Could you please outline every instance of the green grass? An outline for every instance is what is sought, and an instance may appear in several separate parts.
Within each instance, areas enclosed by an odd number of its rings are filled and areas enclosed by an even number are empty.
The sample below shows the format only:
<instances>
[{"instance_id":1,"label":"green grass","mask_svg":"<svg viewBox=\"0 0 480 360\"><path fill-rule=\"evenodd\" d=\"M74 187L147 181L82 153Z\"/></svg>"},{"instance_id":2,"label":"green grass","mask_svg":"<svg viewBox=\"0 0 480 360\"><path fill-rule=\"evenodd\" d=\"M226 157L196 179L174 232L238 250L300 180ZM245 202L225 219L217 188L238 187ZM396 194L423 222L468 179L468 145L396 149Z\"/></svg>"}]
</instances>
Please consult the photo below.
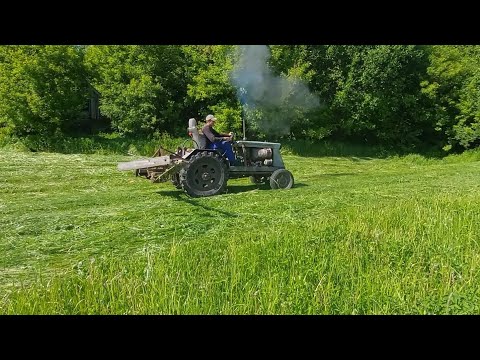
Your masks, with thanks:
<instances>
[{"instance_id":1,"label":"green grass","mask_svg":"<svg viewBox=\"0 0 480 360\"><path fill-rule=\"evenodd\" d=\"M117 172L116 163L138 157L114 154L92 154L88 155L14 151L4 148L0 153L0 312L4 314L480 314L480 151L473 151L440 159L411 155L382 158L360 157L301 157L285 150L285 165L295 175L296 187L285 191L260 188L245 179L229 180L227 194L193 200L168 183L154 184L129 172Z\"/></svg>"}]
</instances>

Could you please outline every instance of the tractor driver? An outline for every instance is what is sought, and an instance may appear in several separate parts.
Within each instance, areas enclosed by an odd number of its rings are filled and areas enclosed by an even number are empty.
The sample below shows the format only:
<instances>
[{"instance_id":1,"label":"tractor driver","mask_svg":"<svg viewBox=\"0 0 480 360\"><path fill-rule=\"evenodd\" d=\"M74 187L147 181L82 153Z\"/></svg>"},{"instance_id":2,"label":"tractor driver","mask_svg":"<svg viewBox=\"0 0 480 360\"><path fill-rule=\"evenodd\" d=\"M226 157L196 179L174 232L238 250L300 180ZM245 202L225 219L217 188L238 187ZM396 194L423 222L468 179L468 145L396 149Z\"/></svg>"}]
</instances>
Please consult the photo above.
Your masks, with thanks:
<instances>
[{"instance_id":1,"label":"tractor driver","mask_svg":"<svg viewBox=\"0 0 480 360\"><path fill-rule=\"evenodd\" d=\"M211 114L206 116L206 123L202 129L202 131L206 138L206 149L219 149L228 159L231 165L235 165L235 156L232 147L231 142L233 137L233 133L225 134L218 133L213 127L217 119Z\"/></svg>"}]
</instances>

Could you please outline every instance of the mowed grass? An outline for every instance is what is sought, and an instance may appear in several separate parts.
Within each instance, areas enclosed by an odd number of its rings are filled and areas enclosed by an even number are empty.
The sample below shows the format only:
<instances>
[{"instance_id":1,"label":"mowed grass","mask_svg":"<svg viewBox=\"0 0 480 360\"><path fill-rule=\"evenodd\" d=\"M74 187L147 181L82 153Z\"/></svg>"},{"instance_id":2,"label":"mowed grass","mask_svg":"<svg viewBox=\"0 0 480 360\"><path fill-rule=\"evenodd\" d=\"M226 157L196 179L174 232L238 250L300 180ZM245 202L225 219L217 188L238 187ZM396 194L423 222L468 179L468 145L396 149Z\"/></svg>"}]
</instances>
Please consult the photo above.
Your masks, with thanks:
<instances>
[{"instance_id":1,"label":"mowed grass","mask_svg":"<svg viewBox=\"0 0 480 360\"><path fill-rule=\"evenodd\" d=\"M5 314L480 314L480 151L439 159L428 159L418 155L380 159L363 157L306 157L284 155L286 166L294 175L296 186L289 190L270 190L251 184L248 179L229 180L227 194L194 200L168 183L154 184L129 172L117 172L116 162L134 160L137 156L34 153L0 150L0 313Z\"/></svg>"}]
</instances>

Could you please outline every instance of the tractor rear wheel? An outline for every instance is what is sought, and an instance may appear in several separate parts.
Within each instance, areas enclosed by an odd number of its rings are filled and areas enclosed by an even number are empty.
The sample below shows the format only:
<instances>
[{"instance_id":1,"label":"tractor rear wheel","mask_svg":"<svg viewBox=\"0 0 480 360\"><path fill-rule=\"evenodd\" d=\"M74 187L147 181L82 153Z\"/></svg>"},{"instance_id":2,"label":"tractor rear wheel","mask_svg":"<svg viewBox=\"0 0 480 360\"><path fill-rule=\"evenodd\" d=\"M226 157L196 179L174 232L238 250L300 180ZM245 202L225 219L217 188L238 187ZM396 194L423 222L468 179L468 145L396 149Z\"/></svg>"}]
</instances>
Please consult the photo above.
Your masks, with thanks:
<instances>
[{"instance_id":1,"label":"tractor rear wheel","mask_svg":"<svg viewBox=\"0 0 480 360\"><path fill-rule=\"evenodd\" d=\"M288 170L284 169L278 169L274 171L270 177L270 185L272 189L289 189L293 186L294 182L294 179L292 174Z\"/></svg>"},{"instance_id":2,"label":"tractor rear wheel","mask_svg":"<svg viewBox=\"0 0 480 360\"><path fill-rule=\"evenodd\" d=\"M192 156L184 168L180 172L180 182L185 192L192 197L200 197L211 196L222 193L225 191L228 178L228 171L226 163L222 157L217 152L203 151Z\"/></svg>"}]
</instances>

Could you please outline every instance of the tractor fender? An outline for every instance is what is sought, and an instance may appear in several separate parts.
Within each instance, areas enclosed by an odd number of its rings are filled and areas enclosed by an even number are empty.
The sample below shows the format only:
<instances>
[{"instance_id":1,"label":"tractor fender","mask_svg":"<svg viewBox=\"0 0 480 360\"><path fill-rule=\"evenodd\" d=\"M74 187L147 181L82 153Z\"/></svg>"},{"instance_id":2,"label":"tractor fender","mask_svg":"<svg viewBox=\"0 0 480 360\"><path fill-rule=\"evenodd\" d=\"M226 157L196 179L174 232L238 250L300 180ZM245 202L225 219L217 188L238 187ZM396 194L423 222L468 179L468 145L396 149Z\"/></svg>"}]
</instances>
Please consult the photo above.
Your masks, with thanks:
<instances>
[{"instance_id":1,"label":"tractor fender","mask_svg":"<svg viewBox=\"0 0 480 360\"><path fill-rule=\"evenodd\" d=\"M214 152L222 156L222 153L217 149L195 149L187 154L186 154L182 157L183 159L188 161L191 157L198 153L203 152Z\"/></svg>"}]
</instances>

